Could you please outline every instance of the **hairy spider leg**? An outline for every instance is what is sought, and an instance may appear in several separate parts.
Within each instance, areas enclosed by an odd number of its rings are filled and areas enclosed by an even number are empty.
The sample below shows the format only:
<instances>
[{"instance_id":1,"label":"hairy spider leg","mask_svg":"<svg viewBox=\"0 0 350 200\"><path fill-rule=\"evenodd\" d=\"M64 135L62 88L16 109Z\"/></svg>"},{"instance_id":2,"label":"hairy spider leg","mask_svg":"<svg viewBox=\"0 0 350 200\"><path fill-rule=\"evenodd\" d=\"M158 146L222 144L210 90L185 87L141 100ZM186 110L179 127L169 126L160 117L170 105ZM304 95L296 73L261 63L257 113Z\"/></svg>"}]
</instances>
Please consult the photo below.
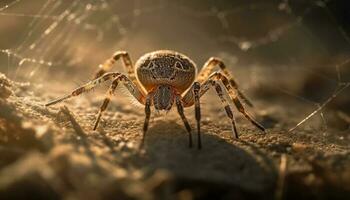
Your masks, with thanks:
<instances>
[{"instance_id":1,"label":"hairy spider leg","mask_svg":"<svg viewBox=\"0 0 350 200\"><path fill-rule=\"evenodd\" d=\"M224 63L220 58L212 57L203 65L203 67L197 77L197 81L201 83L203 83L210 75L213 71L216 66L220 66L219 67L223 73L229 80L230 85L236 90L237 90L238 96L243 99L244 102L251 107L253 107L253 105L251 102L244 94L240 89L239 91L238 85Z\"/></svg>"},{"instance_id":2,"label":"hairy spider leg","mask_svg":"<svg viewBox=\"0 0 350 200\"><path fill-rule=\"evenodd\" d=\"M230 119L231 120L233 136L236 138L238 138L238 132L237 130L235 121L232 110L224 97L224 93L223 92L222 87L217 80L210 79L206 81L200 86L200 92L198 96L200 97L206 93L209 89L211 87L215 87L215 90L221 101L224 106L225 111L227 115ZM200 117L200 112L199 114L197 110L196 112L198 116L199 115ZM199 144L199 149L201 146L201 144ZM200 134L199 137L199 142L200 140ZM199 105L201 104L199 103L198 103ZM197 129L199 129L198 126Z\"/></svg>"},{"instance_id":3,"label":"hairy spider leg","mask_svg":"<svg viewBox=\"0 0 350 200\"><path fill-rule=\"evenodd\" d=\"M195 106L195 114L197 129L197 135L198 145L198 149L201 149L202 145L201 140L201 132L200 125L201 117L200 100L200 83L198 82L194 82L193 87L193 91Z\"/></svg>"},{"instance_id":4,"label":"hairy spider leg","mask_svg":"<svg viewBox=\"0 0 350 200\"><path fill-rule=\"evenodd\" d=\"M184 109L181 101L181 97L180 96L176 96L176 102L177 110L181 118L188 133L189 137L189 147L191 148L193 144L192 139L191 128L187 119L184 113Z\"/></svg>"},{"instance_id":5,"label":"hairy spider leg","mask_svg":"<svg viewBox=\"0 0 350 200\"><path fill-rule=\"evenodd\" d=\"M240 112L254 125L258 128L265 133L265 128L259 123L250 116L250 114L248 114L243 105L237 96L236 92L231 86L228 79L225 75L220 72L215 72L209 77L217 80L221 80L226 89L227 90L230 97L233 101L235 105L239 112Z\"/></svg>"},{"instance_id":6,"label":"hairy spider leg","mask_svg":"<svg viewBox=\"0 0 350 200\"><path fill-rule=\"evenodd\" d=\"M246 112L244 107L240 101L237 97L237 95L234 89L230 84L228 79L225 75L218 71L213 73L208 77L208 78L200 87L200 92L199 97L201 97L209 90L210 86L215 85L215 87L216 91L222 102L225 106L225 110L228 117L231 119L234 136L238 138L238 135L234 119L233 114L231 109L223 97L221 86L218 81L220 81L224 86L235 106L237 107L238 111L242 113L250 122L258 128L265 133L265 128L261 125L255 120ZM195 95L194 92L195 84L193 84L193 85L189 91L183 96L182 100L184 104L185 108L191 106L196 103Z\"/></svg>"},{"instance_id":7,"label":"hairy spider leg","mask_svg":"<svg viewBox=\"0 0 350 200\"><path fill-rule=\"evenodd\" d=\"M120 75L120 73L116 72L109 72L111 73L107 73L100 77L93 80L82 86L77 88L74 90L69 94L54 100L44 105L46 106L50 106L63 101L72 97L74 97L91 90L100 84L111 79L116 77Z\"/></svg>"},{"instance_id":8,"label":"hairy spider leg","mask_svg":"<svg viewBox=\"0 0 350 200\"><path fill-rule=\"evenodd\" d=\"M110 88L109 89L106 93L105 98L102 105L101 106L95 122L93 130L96 130L97 127L103 112L105 111L110 101L113 94L119 83L121 81L128 90L141 104L145 104L145 96L141 90L125 75L123 74L121 74L115 78L111 84Z\"/></svg>"},{"instance_id":9,"label":"hairy spider leg","mask_svg":"<svg viewBox=\"0 0 350 200\"><path fill-rule=\"evenodd\" d=\"M112 67L121 57L124 67L127 71L128 76L133 83L136 84L137 82L134 69L131 58L130 58L129 54L125 51L116 51L111 58L107 59L104 63L99 65L99 68L95 74L95 78L97 78L101 76L105 73L111 70Z\"/></svg>"},{"instance_id":10,"label":"hairy spider leg","mask_svg":"<svg viewBox=\"0 0 350 200\"><path fill-rule=\"evenodd\" d=\"M217 81L213 81L212 85L215 86L216 93L217 93L221 101L224 106L225 111L227 115L230 119L231 120L232 128L234 135L235 138L238 138L238 132L236 127L235 118L234 118L232 110L228 103L224 97L222 87Z\"/></svg>"},{"instance_id":11,"label":"hairy spider leg","mask_svg":"<svg viewBox=\"0 0 350 200\"><path fill-rule=\"evenodd\" d=\"M147 133L149 125L150 117L151 113L151 109L150 109L153 93L149 93L146 98L145 105L145 119L143 127L143 132L142 139L140 144L140 148L142 148L145 142L146 133Z\"/></svg>"}]
</instances>

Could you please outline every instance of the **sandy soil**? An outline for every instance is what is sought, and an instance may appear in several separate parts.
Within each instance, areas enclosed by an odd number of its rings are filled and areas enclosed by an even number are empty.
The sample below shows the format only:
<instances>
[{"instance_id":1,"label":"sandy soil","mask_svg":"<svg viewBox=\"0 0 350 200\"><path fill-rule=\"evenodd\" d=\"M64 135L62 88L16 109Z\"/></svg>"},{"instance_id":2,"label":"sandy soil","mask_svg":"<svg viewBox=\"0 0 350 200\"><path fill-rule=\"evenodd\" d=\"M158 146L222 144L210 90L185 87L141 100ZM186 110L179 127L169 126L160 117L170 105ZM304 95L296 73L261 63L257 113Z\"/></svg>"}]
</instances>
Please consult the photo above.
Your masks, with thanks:
<instances>
[{"instance_id":1,"label":"sandy soil","mask_svg":"<svg viewBox=\"0 0 350 200\"><path fill-rule=\"evenodd\" d=\"M89 94L49 108L42 105L49 100L64 93L47 90L45 86L26 83L16 83L1 75L0 86L0 199L184 199L293 199L345 199L350 196L350 137L336 137L331 134L325 135L322 131L310 129L304 130L300 129L291 133L287 131L297 120L292 114L293 110L280 107L264 110L264 103L257 100L254 114L268 129L268 134L264 135L238 114L236 115L241 136L239 140L231 139L231 128L218 99L212 94L208 94L203 105L203 149L188 148L186 131L175 111L165 115L153 115L144 150L139 152L138 147L141 136L141 129L144 119L143 108L131 104L128 98L116 96L105 115L97 131L92 130L93 122L103 96ZM193 128L194 124L193 107L185 110ZM295 110L302 109L295 105Z\"/></svg>"}]
</instances>

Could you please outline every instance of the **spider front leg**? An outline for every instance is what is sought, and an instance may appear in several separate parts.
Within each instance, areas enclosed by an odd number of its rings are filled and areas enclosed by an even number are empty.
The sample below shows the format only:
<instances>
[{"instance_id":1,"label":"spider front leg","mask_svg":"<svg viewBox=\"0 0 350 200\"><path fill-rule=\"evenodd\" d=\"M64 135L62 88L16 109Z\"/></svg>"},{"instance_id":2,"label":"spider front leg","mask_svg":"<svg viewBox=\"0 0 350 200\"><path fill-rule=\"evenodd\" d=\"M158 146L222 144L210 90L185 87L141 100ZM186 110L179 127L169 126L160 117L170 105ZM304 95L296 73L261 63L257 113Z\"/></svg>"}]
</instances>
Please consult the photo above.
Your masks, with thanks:
<instances>
[{"instance_id":1,"label":"spider front leg","mask_svg":"<svg viewBox=\"0 0 350 200\"><path fill-rule=\"evenodd\" d=\"M136 84L136 78L134 70L131 59L129 55L126 51L116 51L111 58L107 59L104 63L99 65L99 69L95 74L95 78L97 78L101 76L105 73L109 71L116 62L121 58L125 69L127 70L128 76L131 80L132 82Z\"/></svg>"},{"instance_id":2,"label":"spider front leg","mask_svg":"<svg viewBox=\"0 0 350 200\"><path fill-rule=\"evenodd\" d=\"M128 90L141 104L145 104L145 96L143 92L139 88L139 87L134 84L127 76L123 74L119 74L113 81L108 91L107 90L106 96L101 106L97 117L94 125L94 129L95 131L97 127L103 112L105 111L115 90L121 81Z\"/></svg>"},{"instance_id":3,"label":"spider front leg","mask_svg":"<svg viewBox=\"0 0 350 200\"><path fill-rule=\"evenodd\" d=\"M140 148L142 148L144 144L147 131L148 131L149 123L151 112L150 105L151 107L151 100L153 93L149 94L148 94L146 98L145 105L145 119L143 127L143 132L142 139L140 144Z\"/></svg>"},{"instance_id":4,"label":"spider front leg","mask_svg":"<svg viewBox=\"0 0 350 200\"><path fill-rule=\"evenodd\" d=\"M116 77L120 75L120 73L116 72L109 72L111 73L107 73L100 77L93 80L82 86L77 88L74 90L69 94L54 100L44 105L46 106L50 106L58 103L73 97L77 96L86 92L89 91L97 86L102 83Z\"/></svg>"},{"instance_id":5,"label":"spider front leg","mask_svg":"<svg viewBox=\"0 0 350 200\"><path fill-rule=\"evenodd\" d=\"M218 66L222 72L227 78L230 84L237 92L239 97L244 100L244 102L248 105L252 107L253 105L249 99L245 96L241 90L239 90L238 85L224 63L220 58L212 57L203 65L203 66L197 77L197 81L201 83L208 79L208 78L211 74L216 66Z\"/></svg>"},{"instance_id":6,"label":"spider front leg","mask_svg":"<svg viewBox=\"0 0 350 200\"><path fill-rule=\"evenodd\" d=\"M189 137L189 147L191 148L193 143L192 140L191 128L186 117L184 113L184 109L181 101L181 97L180 96L176 96L176 104L178 112L181 118L188 133Z\"/></svg>"}]
</instances>

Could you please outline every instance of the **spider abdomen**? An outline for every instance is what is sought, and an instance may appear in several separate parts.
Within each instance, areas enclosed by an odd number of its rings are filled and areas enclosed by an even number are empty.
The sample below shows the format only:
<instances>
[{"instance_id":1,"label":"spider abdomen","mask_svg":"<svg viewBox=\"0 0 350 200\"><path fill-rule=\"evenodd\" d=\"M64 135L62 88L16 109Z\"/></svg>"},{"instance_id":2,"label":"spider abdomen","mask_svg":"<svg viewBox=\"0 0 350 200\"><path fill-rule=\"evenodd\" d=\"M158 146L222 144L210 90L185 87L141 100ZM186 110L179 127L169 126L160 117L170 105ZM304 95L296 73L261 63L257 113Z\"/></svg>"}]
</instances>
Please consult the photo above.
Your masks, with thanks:
<instances>
[{"instance_id":1,"label":"spider abdomen","mask_svg":"<svg viewBox=\"0 0 350 200\"><path fill-rule=\"evenodd\" d=\"M196 75L196 67L193 61L186 56L180 53L173 51L163 50L148 53L141 57L136 63L136 75L139 81L145 88L148 91L157 86L161 84L172 85L177 91L181 93L190 87L194 80Z\"/></svg>"}]
</instances>

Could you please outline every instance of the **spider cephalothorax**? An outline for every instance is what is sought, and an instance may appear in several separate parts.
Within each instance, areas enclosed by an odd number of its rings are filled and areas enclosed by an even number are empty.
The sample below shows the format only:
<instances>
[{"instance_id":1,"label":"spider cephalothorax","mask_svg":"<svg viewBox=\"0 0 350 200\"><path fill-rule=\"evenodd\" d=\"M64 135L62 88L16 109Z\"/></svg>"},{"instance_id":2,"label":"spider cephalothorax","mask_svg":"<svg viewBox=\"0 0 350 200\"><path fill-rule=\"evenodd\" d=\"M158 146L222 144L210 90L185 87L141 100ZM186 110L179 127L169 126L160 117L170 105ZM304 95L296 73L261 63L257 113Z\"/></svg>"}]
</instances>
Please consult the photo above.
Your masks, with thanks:
<instances>
[{"instance_id":1,"label":"spider cephalothorax","mask_svg":"<svg viewBox=\"0 0 350 200\"><path fill-rule=\"evenodd\" d=\"M238 138L238 135L232 110L225 98L223 90L226 90L230 98L239 111L258 128L265 132L265 129L247 113L240 99L244 100L248 105L252 105L250 101L242 94L232 76L227 69L225 65L220 59L213 57L206 62L196 78L197 69L193 61L186 56L177 52L166 50L161 50L146 54L137 61L134 69L128 52L118 51L109 59L99 66L100 68L97 73L94 80L74 90L69 94L63 97L50 102L46 106L52 105L90 90L99 84L108 80L112 80L112 83L106 95L95 122L94 129L96 129L103 113L106 109L117 86L121 82L138 101L145 106L145 114L146 116L143 128L143 135L141 145L143 144L148 127L151 111L150 107L153 105L156 110L162 110L169 111L175 103L189 136L189 146L192 146L191 128L184 114L184 107L195 106L195 116L197 124L198 148L201 148L200 119L201 119L200 106L200 97L207 92L210 87L214 88L222 103L224 105L225 111L231 122L234 137ZM116 61L122 59L128 75L117 72L108 72ZM218 66L221 70L212 72L215 66Z\"/></svg>"}]
</instances>

